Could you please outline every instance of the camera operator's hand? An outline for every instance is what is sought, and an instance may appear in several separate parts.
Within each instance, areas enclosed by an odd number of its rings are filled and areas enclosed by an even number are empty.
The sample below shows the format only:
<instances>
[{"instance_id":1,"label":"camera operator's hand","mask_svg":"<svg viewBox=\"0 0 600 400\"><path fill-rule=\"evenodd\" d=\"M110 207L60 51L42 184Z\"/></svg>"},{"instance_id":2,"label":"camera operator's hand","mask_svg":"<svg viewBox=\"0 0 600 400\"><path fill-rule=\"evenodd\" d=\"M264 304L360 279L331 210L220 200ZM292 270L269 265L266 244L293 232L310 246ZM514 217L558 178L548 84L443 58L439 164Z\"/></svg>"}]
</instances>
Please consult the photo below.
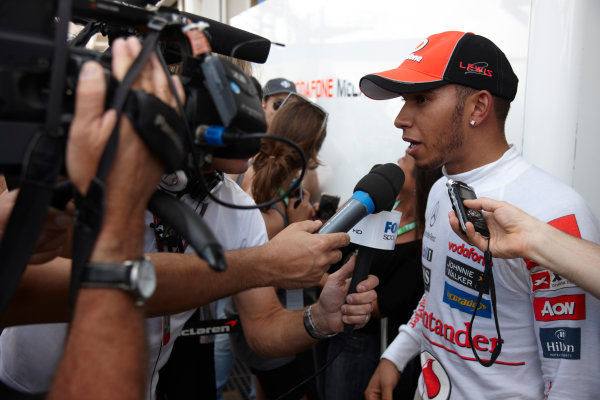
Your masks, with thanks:
<instances>
[{"instance_id":1,"label":"camera operator's hand","mask_svg":"<svg viewBox=\"0 0 600 400\"><path fill-rule=\"evenodd\" d=\"M341 260L342 254L339 248L349 245L349 235L345 233L321 234L314 234L323 224L319 221L307 221L292 224L271 239L264 247L264 252L274 260L273 264L278 265L278 268L271 268L263 273L271 275L270 284L268 285L288 289L302 288L318 285L321 278L330 265Z\"/></svg>"},{"instance_id":2,"label":"camera operator's hand","mask_svg":"<svg viewBox=\"0 0 600 400\"><path fill-rule=\"evenodd\" d=\"M118 289L88 288L80 290L65 350L48 398L87 398L92 392L95 398L142 398L146 390L145 375L145 350L143 308L137 307L131 294ZM89 261L115 263L139 258L142 253L145 208L164 171L162 163L152 154L126 118L122 117L119 124L118 147L106 181L105 210L102 227ZM96 175L97 165L116 119L115 111L104 111L105 81L103 70L98 63L88 62L83 67L77 87L75 113L69 136L67 151L67 170L72 181L83 195L88 190L91 179ZM133 89L140 89L155 95L165 103L173 106L175 102L169 89L167 78L154 53L133 85ZM142 47L136 38L114 40L112 47L113 73L118 80L123 79Z\"/></svg>"},{"instance_id":3,"label":"camera operator's hand","mask_svg":"<svg viewBox=\"0 0 600 400\"><path fill-rule=\"evenodd\" d=\"M76 116L71 126L67 151L67 167L70 179L82 194L86 193L90 181L96 174L98 163L105 145L116 121L115 110L104 111L104 100L106 89L101 67L95 63L86 63L81 72L81 77L77 87ZM154 192L164 168L154 155L149 152L142 140L136 133L128 119L122 115L120 122L118 150L106 181L107 189L107 206L105 219L112 219L115 212L114 220L123 221L119 229L131 230L130 223L132 217L141 218L150 197ZM153 94L166 104L175 107L176 103L170 90L166 76L155 54L152 54L132 87ZM126 40L118 39L112 44L113 64L113 73L117 80L122 80L141 49L139 41L134 37ZM174 78L180 97L184 98L183 89L179 80ZM135 231L141 236L142 227Z\"/></svg>"},{"instance_id":4,"label":"camera operator's hand","mask_svg":"<svg viewBox=\"0 0 600 400\"><path fill-rule=\"evenodd\" d=\"M375 275L369 275L364 281L357 283L356 293L347 295L350 286L351 276L355 266L356 256L354 256L335 273L329 275L317 302L312 309L312 317L317 328L321 333L328 334L335 332L340 332L344 330L344 323L354 325L355 330L362 327L369 321L377 296L375 289L380 282Z\"/></svg>"},{"instance_id":5,"label":"camera operator's hand","mask_svg":"<svg viewBox=\"0 0 600 400\"><path fill-rule=\"evenodd\" d=\"M301 198L290 198L288 205L286 210L289 222L290 223L298 222L310 219L314 219L316 213L313 206L310 202L310 193L306 189L302 189L302 194Z\"/></svg>"}]
</instances>

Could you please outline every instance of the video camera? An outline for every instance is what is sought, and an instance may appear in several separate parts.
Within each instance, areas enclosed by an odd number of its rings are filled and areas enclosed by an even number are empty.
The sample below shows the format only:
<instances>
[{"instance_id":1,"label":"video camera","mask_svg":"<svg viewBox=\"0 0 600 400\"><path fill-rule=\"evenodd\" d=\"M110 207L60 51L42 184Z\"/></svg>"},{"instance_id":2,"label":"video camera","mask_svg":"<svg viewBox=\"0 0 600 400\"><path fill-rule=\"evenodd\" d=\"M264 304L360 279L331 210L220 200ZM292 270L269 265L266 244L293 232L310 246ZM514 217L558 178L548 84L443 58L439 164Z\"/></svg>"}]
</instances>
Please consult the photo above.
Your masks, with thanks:
<instances>
[{"instance_id":1,"label":"video camera","mask_svg":"<svg viewBox=\"0 0 600 400\"><path fill-rule=\"evenodd\" d=\"M270 40L209 19L167 8L148 6L143 7L112 0L19 0L0 3L0 111L0 173L5 174L9 188L20 187L20 192L0 247L0 316L8 303L33 251L49 205L67 201L71 193L60 199L57 180L64 167L63 159L69 125L72 119L75 90L79 72L84 62L94 59L104 66L108 85L107 106L126 113L141 137L171 171L181 169L198 173L211 162L211 157L248 158L259 150L260 140L253 132L265 132L266 125L257 83L232 62L212 52L258 63L265 62L270 50ZM177 66L186 91L185 109L181 106L179 117L170 108L171 118L151 119L139 96L129 89L150 53L156 50L166 70L168 64ZM153 212L183 234L195 250L215 269L225 269L225 262L220 245L202 220L173 197L155 195L149 205ZM118 37L136 35L144 47L122 82L117 84L110 76L110 48L103 52L86 49L85 44L98 32L108 36L109 44ZM78 231L77 219L74 237L81 242L74 245L71 296L79 285L77 277L88 258L102 220L101 204L92 203L78 208L78 219L88 230ZM114 134L106 148L99 170L108 170L112 159L109 150ZM74 38L67 40L70 23L85 26Z\"/></svg>"},{"instance_id":2,"label":"video camera","mask_svg":"<svg viewBox=\"0 0 600 400\"><path fill-rule=\"evenodd\" d=\"M85 45L94 34L99 32L107 35L110 43L118 37L136 35L143 40L154 30L157 34L157 46L168 64L177 64L186 92L185 114L189 131L198 133L193 139L193 147L182 138L181 148L198 151L204 155L215 152L219 157L249 157L258 151L260 141L235 141L226 146L202 139L207 126L221 126L229 132L237 132L238 138L244 133L265 131L266 124L257 88L252 79L228 59L211 54L211 50L221 54L255 62L265 62L270 49L270 40L221 23L170 8L141 7L110 0L72 0L72 6L59 17L60 7L68 8L68 1L21 0L17 2L4 2L0 7L0 47L4 50L0 61L0 171L6 175L10 186L18 186L15 178L19 176L33 139L41 131L48 130L48 113L54 113L57 135L60 141L64 142L73 110L74 91L79 71L84 61L95 60L105 66L107 79L110 75L110 51L102 52L85 49ZM68 41L60 29L69 13L71 22L85 27L76 37ZM203 37L209 46L197 47ZM116 85L113 81L108 90Z\"/></svg>"}]
</instances>

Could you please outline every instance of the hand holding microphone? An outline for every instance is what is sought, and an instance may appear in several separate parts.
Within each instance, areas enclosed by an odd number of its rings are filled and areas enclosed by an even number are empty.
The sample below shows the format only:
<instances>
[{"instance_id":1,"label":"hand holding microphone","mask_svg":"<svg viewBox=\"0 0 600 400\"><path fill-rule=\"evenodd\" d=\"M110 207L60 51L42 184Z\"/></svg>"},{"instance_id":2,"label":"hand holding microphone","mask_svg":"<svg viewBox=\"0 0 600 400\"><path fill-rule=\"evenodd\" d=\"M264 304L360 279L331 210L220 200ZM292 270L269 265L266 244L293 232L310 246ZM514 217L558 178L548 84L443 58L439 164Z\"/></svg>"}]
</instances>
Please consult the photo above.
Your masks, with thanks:
<instances>
[{"instance_id":1,"label":"hand holding microphone","mask_svg":"<svg viewBox=\"0 0 600 400\"><path fill-rule=\"evenodd\" d=\"M390 210L404 183L405 177L401 168L395 163L374 166L369 173L360 180L355 187L353 196L343 204L340 208L321 228L318 233L347 232L367 215L385 210ZM367 279L373 257L376 250L368 247L360 246L348 294L356 293L356 285ZM353 325L345 325L345 330L348 334L353 329Z\"/></svg>"}]
</instances>

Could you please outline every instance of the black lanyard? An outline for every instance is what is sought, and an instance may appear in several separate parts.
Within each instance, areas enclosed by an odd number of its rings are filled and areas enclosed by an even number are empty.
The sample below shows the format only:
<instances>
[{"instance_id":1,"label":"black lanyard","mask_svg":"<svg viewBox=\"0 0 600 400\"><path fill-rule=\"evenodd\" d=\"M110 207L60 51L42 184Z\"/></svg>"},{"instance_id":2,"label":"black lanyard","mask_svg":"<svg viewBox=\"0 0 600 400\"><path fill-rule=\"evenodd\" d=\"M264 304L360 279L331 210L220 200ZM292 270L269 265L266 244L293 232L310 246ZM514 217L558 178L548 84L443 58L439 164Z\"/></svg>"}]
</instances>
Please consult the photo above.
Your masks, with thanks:
<instances>
[{"instance_id":1,"label":"black lanyard","mask_svg":"<svg viewBox=\"0 0 600 400\"><path fill-rule=\"evenodd\" d=\"M492 365L500 354L503 342L501 336L497 315L496 294L495 287L491 265L492 255L489 249L489 238L488 240L488 247L484 254L484 260L485 264L483 276L483 285L479 285L478 290L479 294L473 313L468 330L468 337L471 348L478 362L483 366L488 367ZM472 337L473 323L483 295L488 293L489 291L492 306L497 335L498 335L498 342L489 360L484 362L477 354Z\"/></svg>"}]
</instances>

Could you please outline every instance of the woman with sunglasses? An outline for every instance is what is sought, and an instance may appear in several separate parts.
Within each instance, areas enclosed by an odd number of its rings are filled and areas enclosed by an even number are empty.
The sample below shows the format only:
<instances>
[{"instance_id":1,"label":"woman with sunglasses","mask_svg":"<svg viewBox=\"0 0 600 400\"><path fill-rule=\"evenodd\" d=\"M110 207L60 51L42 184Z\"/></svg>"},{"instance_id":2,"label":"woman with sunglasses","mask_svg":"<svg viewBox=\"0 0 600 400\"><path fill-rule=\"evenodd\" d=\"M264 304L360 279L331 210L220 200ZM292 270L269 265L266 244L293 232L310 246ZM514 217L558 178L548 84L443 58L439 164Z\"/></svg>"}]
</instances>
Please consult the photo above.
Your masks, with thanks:
<instances>
[{"instance_id":1,"label":"woman with sunglasses","mask_svg":"<svg viewBox=\"0 0 600 400\"><path fill-rule=\"evenodd\" d=\"M295 179L300 176L302 165L301 156L290 146L281 142L272 140L263 140L260 151L252 160L251 165L241 180L241 187L251 195L256 203L263 203L279 196L290 188ZM317 157L326 135L327 112L317 105L297 93L290 93L278 108L267 129L267 134L283 137L292 141L300 147L305 154L308 165L320 165ZM286 198L270 207L261 210L270 239L290 223L314 218L315 211L310 201L310 193L306 190L301 188L295 193L293 198Z\"/></svg>"},{"instance_id":2,"label":"woman with sunglasses","mask_svg":"<svg viewBox=\"0 0 600 400\"><path fill-rule=\"evenodd\" d=\"M246 173L237 179L243 189L251 195L257 204L269 201L286 192L300 175L303 164L301 156L291 146L275 140L263 140L258 154L251 160L251 164ZM301 95L290 93L279 106L268 126L267 134L283 137L295 143L305 154L307 165L319 165L318 154L326 135L327 112ZM296 356L265 360L260 358L239 340L231 336L233 350L235 355L245 361L258 380L255 384L257 400L274 399L287 392L302 380L302 373L304 363ZM260 210L266 225L269 240L290 223L315 218L315 211L310 201L310 193L301 186L291 197L287 197L271 206ZM277 291L284 307L292 309L302 307L302 290L297 291ZM300 388L284 398L288 400L306 398L307 388ZM290 301L293 296L295 301Z\"/></svg>"}]
</instances>

